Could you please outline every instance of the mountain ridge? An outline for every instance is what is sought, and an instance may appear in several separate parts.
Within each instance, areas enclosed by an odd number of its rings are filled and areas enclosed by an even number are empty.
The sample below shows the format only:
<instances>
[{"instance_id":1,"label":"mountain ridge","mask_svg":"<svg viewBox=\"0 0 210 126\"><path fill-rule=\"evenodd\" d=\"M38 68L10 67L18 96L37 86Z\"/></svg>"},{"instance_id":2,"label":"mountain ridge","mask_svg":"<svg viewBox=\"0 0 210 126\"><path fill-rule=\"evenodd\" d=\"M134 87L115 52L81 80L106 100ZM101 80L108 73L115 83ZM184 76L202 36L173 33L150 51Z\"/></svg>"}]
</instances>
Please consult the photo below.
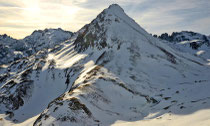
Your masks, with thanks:
<instances>
[{"instance_id":1,"label":"mountain ridge","mask_svg":"<svg viewBox=\"0 0 210 126\"><path fill-rule=\"evenodd\" d=\"M39 30L35 30L31 35L27 36L23 39L19 39L19 40L11 38L12 37L5 35L7 34L1 35L0 36L0 44L1 48L0 55L1 60L0 61L0 65L5 64L7 64L13 61L24 57L29 56L42 49L51 47L51 48L62 41L69 39L72 35L74 33L65 31L59 28L60 29L51 29Z\"/></svg>"},{"instance_id":2,"label":"mountain ridge","mask_svg":"<svg viewBox=\"0 0 210 126\"><path fill-rule=\"evenodd\" d=\"M202 34L190 31L184 31L180 32L174 32L170 35L169 35L166 33L163 34L159 36L155 35L153 36L160 39L161 40L162 40L172 48L173 48L180 51L194 55L204 59L204 60L208 60L210 57L209 52L210 54L210 37L207 36Z\"/></svg>"}]
</instances>

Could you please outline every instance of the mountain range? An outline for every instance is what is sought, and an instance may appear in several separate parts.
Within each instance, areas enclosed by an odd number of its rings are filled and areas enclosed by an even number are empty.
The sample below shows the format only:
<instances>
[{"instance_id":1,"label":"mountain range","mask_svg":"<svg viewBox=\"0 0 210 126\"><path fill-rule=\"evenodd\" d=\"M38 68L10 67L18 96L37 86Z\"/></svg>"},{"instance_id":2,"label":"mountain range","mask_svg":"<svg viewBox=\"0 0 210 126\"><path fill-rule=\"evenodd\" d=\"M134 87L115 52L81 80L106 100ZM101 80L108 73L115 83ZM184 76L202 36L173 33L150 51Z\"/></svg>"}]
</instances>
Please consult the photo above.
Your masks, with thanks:
<instances>
[{"instance_id":1,"label":"mountain range","mask_svg":"<svg viewBox=\"0 0 210 126\"><path fill-rule=\"evenodd\" d=\"M36 31L29 36L21 40L16 40L6 35L0 36L0 40L1 48L8 51L1 51L0 84L0 125L10 125L59 126L67 126L71 125L76 126L107 126L112 125L116 126L141 125L200 125L207 126L210 122L210 91L210 82L209 78L210 68L209 37L198 33L185 31L173 33L172 35L164 34L159 36L150 34L126 14L122 8L117 4L113 4L104 10L91 22L83 27L78 31L74 33L65 31L61 29L46 29L43 31Z\"/></svg>"},{"instance_id":2,"label":"mountain range","mask_svg":"<svg viewBox=\"0 0 210 126\"><path fill-rule=\"evenodd\" d=\"M11 63L11 62L19 59L25 57L30 56L34 54L38 51L44 49L51 48L58 44L59 43L66 40L70 38L73 33L71 32L65 31L59 28L57 29L49 29L34 31L31 35L24 38L25 39L18 40L10 37L5 34L4 35L0 35L0 65L5 64Z\"/></svg>"},{"instance_id":3,"label":"mountain range","mask_svg":"<svg viewBox=\"0 0 210 126\"><path fill-rule=\"evenodd\" d=\"M208 59L209 57L210 51L209 53L210 43L210 37L202 34L190 31L184 31L180 32L174 32L170 35L169 35L166 33L159 35L161 36L154 35L154 37L156 37L162 40L166 43L171 47L176 49L177 50L187 53L194 54L192 55L198 56L204 59Z\"/></svg>"}]
</instances>

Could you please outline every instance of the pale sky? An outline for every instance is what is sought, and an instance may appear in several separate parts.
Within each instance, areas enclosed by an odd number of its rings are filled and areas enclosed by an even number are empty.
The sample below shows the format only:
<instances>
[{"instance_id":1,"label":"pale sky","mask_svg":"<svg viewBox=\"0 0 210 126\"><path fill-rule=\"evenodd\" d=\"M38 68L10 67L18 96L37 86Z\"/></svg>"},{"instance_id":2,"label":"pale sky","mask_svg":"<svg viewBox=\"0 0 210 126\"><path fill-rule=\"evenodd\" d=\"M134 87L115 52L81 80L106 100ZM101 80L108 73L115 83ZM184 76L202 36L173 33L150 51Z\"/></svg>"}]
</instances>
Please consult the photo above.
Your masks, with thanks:
<instances>
[{"instance_id":1,"label":"pale sky","mask_svg":"<svg viewBox=\"0 0 210 126\"><path fill-rule=\"evenodd\" d=\"M15 38L23 38L28 35L29 35L35 30L49 28L61 28L70 31L75 32L81 28L81 27L90 22L104 9L108 7L110 4L117 3L124 9L127 14L137 22L145 29L150 33L155 34L160 34L166 32L170 33L176 31L189 30L202 33L210 36L210 0L0 0L0 34L7 34Z\"/></svg>"}]
</instances>

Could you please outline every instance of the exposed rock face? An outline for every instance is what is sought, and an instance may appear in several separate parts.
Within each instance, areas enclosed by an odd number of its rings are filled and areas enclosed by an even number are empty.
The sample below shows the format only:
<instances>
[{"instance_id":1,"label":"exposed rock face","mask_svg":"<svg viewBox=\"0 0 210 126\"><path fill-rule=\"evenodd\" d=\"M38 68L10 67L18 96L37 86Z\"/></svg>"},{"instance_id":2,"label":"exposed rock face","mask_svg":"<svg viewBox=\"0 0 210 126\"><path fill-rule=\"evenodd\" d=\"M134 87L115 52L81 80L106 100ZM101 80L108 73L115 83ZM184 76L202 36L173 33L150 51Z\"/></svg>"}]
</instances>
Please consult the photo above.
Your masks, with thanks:
<instances>
[{"instance_id":1,"label":"exposed rock face","mask_svg":"<svg viewBox=\"0 0 210 126\"><path fill-rule=\"evenodd\" d=\"M32 93L33 88L34 84L33 86L33 81L25 80L24 81L18 84L17 84L13 81L8 82L5 86L1 88L1 93L3 93L3 95L0 95L1 103L5 104L6 108L8 108L10 110L15 110L20 109L18 108L24 105L24 99L27 99ZM17 90L15 92L11 92L12 89L13 91L13 89ZM6 86L8 87L5 87ZM3 91L4 90L6 91Z\"/></svg>"}]
</instances>

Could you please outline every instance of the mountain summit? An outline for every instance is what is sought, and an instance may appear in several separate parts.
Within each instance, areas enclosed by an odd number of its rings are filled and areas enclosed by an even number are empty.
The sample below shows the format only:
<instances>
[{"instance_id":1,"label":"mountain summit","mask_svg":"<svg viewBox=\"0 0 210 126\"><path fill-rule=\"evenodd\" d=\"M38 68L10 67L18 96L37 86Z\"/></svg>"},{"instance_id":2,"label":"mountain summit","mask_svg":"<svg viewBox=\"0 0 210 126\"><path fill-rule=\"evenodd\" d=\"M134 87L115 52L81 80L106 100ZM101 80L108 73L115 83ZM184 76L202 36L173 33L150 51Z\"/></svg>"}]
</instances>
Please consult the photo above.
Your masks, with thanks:
<instances>
[{"instance_id":1,"label":"mountain summit","mask_svg":"<svg viewBox=\"0 0 210 126\"><path fill-rule=\"evenodd\" d=\"M115 39L120 36L121 36L129 41L133 39L128 32L149 38L150 35L142 28L132 19L125 14L123 9L118 5L114 4L109 6L110 7L106 9L101 12L90 24L86 25L81 29L79 30L77 39L74 42L76 50L80 51L84 51L85 50L89 47L101 49L101 48L108 47L116 46L120 47L120 43L118 43Z\"/></svg>"},{"instance_id":2,"label":"mountain summit","mask_svg":"<svg viewBox=\"0 0 210 126\"><path fill-rule=\"evenodd\" d=\"M114 12L114 13L118 12L122 13L120 12L124 12L124 10L117 4L113 4L109 6L106 10Z\"/></svg>"},{"instance_id":3,"label":"mountain summit","mask_svg":"<svg viewBox=\"0 0 210 126\"><path fill-rule=\"evenodd\" d=\"M108 126L113 125L119 121L126 122L135 122L144 120L153 119L169 114L174 115L193 113L203 108L210 107L209 90L210 86L208 85L209 79L208 74L210 70L205 61L197 57L180 52L171 48L167 45L156 38L154 38L138 25L134 20L127 16L119 5L113 4L99 14L91 23L84 26L67 41L61 43L55 47L48 49L49 51L40 51L31 56L13 63L1 69L0 87L0 111L4 116L5 123L13 119L13 124L21 124L29 122L35 126L56 125L64 126L69 125L80 126L87 125L91 126L96 125Z\"/></svg>"}]
</instances>

